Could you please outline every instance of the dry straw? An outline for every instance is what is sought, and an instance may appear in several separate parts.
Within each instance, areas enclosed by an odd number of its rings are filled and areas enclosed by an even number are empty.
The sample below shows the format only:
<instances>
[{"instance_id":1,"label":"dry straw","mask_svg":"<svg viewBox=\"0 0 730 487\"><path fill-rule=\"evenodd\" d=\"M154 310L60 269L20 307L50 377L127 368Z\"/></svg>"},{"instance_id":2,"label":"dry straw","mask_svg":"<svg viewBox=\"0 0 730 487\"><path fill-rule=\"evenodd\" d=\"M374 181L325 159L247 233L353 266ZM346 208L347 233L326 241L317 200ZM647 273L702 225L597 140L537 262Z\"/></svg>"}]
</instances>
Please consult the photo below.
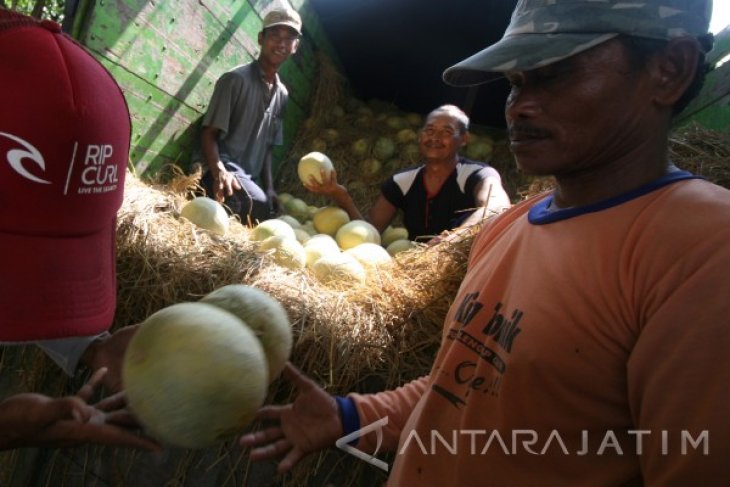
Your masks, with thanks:
<instances>
[{"instance_id":1,"label":"dry straw","mask_svg":"<svg viewBox=\"0 0 730 487\"><path fill-rule=\"evenodd\" d=\"M434 246L423 246L399 255L392 266L370 271L366 285L338 289L321 285L304 270L294 271L277 266L249 240L249 229L234 220L226 237L215 236L178 217L181 205L193 195L200 174L189 176L173 171L169 183L154 186L128 174L124 204L119 214L117 240L118 270L118 307L114 328L141 322L152 312L174 303L194 300L227 283L243 283L256 286L272 294L284 305L290 317L296 339L291 361L332 393L368 392L395 387L428 372L441 338L443 320L465 271L469 248L477 226ZM335 449L311 457L284 479L275 476L270 465L250 466L246 454L229 442L205 451L168 451L160 456L90 446L72 450L19 450L0 454L0 485L291 485L378 485L386 478L379 471ZM359 161L349 153L349 144L363 135L363 127L354 128L359 103L348 113L332 113L331 107L346 98L343 80L327 60L321 60L320 80L314 95L313 119L302 129L280 178L282 187L311 200L294 175L293 162L325 128L336 126L345 142L333 143L330 154L345 183L359 182L356 168ZM71 393L82 383L81 379L67 380L42 353L31 347L13 347L0 351L0 375L5 395L23 391L43 392L53 396ZM673 136L670 153L675 162L727 187L730 183L730 142L727 135L687 126ZM508 154L496 152L499 169L516 200L550 188L550 181L529 179L517 173ZM378 185L370 181L352 194L364 210L378 193ZM286 401L293 395L289 385L277 380L272 386L269 401ZM368 137L391 134L373 115ZM394 107L380 103L381 114L403 116Z\"/></svg>"}]
</instances>

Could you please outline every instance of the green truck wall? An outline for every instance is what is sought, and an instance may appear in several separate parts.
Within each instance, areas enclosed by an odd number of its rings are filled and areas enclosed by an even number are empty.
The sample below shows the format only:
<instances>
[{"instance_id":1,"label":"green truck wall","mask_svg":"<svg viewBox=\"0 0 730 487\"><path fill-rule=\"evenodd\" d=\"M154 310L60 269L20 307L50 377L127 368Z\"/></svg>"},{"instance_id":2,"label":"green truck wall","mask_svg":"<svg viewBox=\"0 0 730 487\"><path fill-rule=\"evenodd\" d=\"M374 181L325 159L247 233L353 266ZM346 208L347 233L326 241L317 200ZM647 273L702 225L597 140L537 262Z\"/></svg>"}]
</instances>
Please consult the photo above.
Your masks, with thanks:
<instances>
[{"instance_id":1,"label":"green truck wall","mask_svg":"<svg viewBox=\"0 0 730 487\"><path fill-rule=\"evenodd\" d=\"M123 90L131 112L133 129L130 163L139 175L152 176L168 163L188 166L200 119L205 112L217 78L227 70L255 59L258 54L257 36L262 26L263 12L286 2L271 0L91 0L82 4L74 22L74 36L94 53L116 78ZM285 145L274 151L274 167L279 165L302 119L308 115L309 101L317 71L315 51L322 50L335 59L336 55L323 32L316 15L305 0L294 0L289 4L301 13L304 25L304 35L298 52L281 67L280 74L291 95L285 117Z\"/></svg>"},{"instance_id":2,"label":"green truck wall","mask_svg":"<svg viewBox=\"0 0 730 487\"><path fill-rule=\"evenodd\" d=\"M681 114L677 121L680 126L690 122L694 122L709 129L730 133L730 59L730 27L725 29L716 35L713 49L708 55L708 61L714 68L707 75L702 91L697 97Z\"/></svg>"}]
</instances>

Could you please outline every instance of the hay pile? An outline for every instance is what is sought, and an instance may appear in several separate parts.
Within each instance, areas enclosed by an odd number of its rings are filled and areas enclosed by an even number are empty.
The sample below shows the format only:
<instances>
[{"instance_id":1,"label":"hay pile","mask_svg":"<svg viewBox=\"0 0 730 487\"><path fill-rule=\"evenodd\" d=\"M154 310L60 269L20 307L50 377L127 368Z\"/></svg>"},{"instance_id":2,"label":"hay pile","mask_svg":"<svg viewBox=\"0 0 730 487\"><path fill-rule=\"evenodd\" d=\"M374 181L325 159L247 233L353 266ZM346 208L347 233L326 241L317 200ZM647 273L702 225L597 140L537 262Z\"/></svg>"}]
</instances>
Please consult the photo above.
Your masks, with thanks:
<instances>
[{"instance_id":1,"label":"hay pile","mask_svg":"<svg viewBox=\"0 0 730 487\"><path fill-rule=\"evenodd\" d=\"M680 168L688 170L726 188L730 188L730 132L719 132L705 129L697 124L692 123L675 130L670 139L670 149L669 156Z\"/></svg>"},{"instance_id":2,"label":"hay pile","mask_svg":"<svg viewBox=\"0 0 730 487\"><path fill-rule=\"evenodd\" d=\"M467 255L476 227L453 240L399 254L392 267L370 274L366 286L342 289L323 287L303 270L293 271L275 265L249 241L249 229L234 220L226 237L215 236L178 217L182 204L191 197L200 176L175 173L165 185L151 185L130 174L127 178L124 203L118 218L117 248L118 264L118 308L113 328L141 322L152 312L174 303L196 300L216 288L231 283L243 283L259 287L275 296L289 312L296 340L291 361L334 395L352 391L367 392L392 388L428 372L441 338L442 322L465 271ZM275 477L271 464L248 465L247 455L230 442L204 451L172 450L159 457L123 450L88 447L71 450L22 450L0 453L0 485L57 485L59 479L68 479L65 485L193 485L210 486L243 485L379 485L384 479L383 473L335 449L309 458L285 479ZM363 105L352 101L353 110L335 110L341 100L347 100L343 80L325 59L315 97L312 119L307 123L293 147L290 162L280 173L281 189L313 199L300 185L294 169L298 154L310 151L312 142L324 128L337 126L342 143L333 144L329 153L341 176L340 181L352 184L360 180L356 161L349 153L348 144L363 135L354 118ZM33 390L55 396L72 393L83 383L83 378L68 380L46 356L33 347L0 348L0 380L5 394ZM725 186L730 186L730 141L728 136L690 126L673 135L670 156L679 164ZM502 144L495 144L492 163L501 171L506 186L516 200L536 193L550 186L550 180L526 178L519 174ZM378 185L371 182L350 188L362 211L374 200ZM289 385L277 380L271 387L269 401L287 401L292 395ZM404 117L394 106L373 103L390 116ZM389 126L374 119L370 134L381 134ZM386 175L396 168L392 163L382 171Z\"/></svg>"},{"instance_id":3,"label":"hay pile","mask_svg":"<svg viewBox=\"0 0 730 487\"><path fill-rule=\"evenodd\" d=\"M117 243L119 300L114 326L123 326L139 322L154 311L173 303L196 300L216 288L229 283L244 283L256 286L270 293L280 300L289 313L297 339L292 361L313 374L336 393L345 393L354 387L362 375L383 369L398 374L386 386L417 376L428 370L428 366L450 298L463 275L470 239L469 233L454 241L402 254L396 259L393 267L370 271L366 285L339 289L321 285L304 270L293 271L274 264L267 255L256 252L256 242L249 241L249 229L232 218L230 233L224 237L215 236L178 217L179 211L196 180L183 176L173 181L169 187L152 187L129 175L123 206L119 214ZM400 363L405 354L410 358L394 371L393 365ZM425 357L418 354L427 349Z\"/></svg>"},{"instance_id":4,"label":"hay pile","mask_svg":"<svg viewBox=\"0 0 730 487\"><path fill-rule=\"evenodd\" d=\"M335 395L357 390L363 392L395 387L427 372L440 339L441 323L463 274L471 236L468 232L458 240L401 254L393 268L370 273L367 286L343 289L326 287L311 279L305 270L292 271L274 264L264 255L256 253L254 244L248 240L248 229L232 219L230 235L219 237L200 230L177 216L196 179L180 176L167 187L151 187L130 175L118 224L118 268L119 300L115 327L139 322L156 309L178 302L194 300L220 286L231 283L244 283L259 287L275 296L288 311L296 337L291 361ZM313 458L310 465L297 470L303 484L319 462L331 463L326 454L320 459ZM270 395L286 401L291 392L288 385L276 382ZM340 459L340 452L328 454Z\"/></svg>"},{"instance_id":5,"label":"hay pile","mask_svg":"<svg viewBox=\"0 0 730 487\"><path fill-rule=\"evenodd\" d=\"M337 289L323 286L309 276L306 270L293 271L274 265L266 255L255 252L256 243L248 240L249 229L232 218L230 234L220 237L199 229L179 216L180 209L195 187L198 177L180 175L164 186L149 185L128 173L124 201L118 217L117 254L118 307L113 328L142 322L152 312L174 303L196 300L214 289L229 283L246 283L268 291L285 306L292 322L295 338L291 361L335 395L353 391L365 392L395 387L428 371L440 339L441 323L464 272L472 232L467 232L456 240L400 254L392 268L370 272L367 285ZM241 450L226 444L215 455L209 451L172 453L162 466L144 455L111 452L102 448L89 447L61 453L49 470L72 472L82 470L75 475L105 478L120 469L125 471L122 484L132 485L135 469L165 470L168 476L189 476L193 464L201 462L226 478L236 479L247 474L249 469ZM15 391L42 391L52 395L69 394L82 384L82 379L66 380L45 356L31 347L3 350L3 379L15 375ZM354 482L362 475L364 467L338 450L310 459L308 466L297 469L291 482L307 485L310 475L327 475L333 462L345 461L349 466L341 470ZM0 456L0 468L12 473L23 453L13 452ZM292 394L288 385L277 381L271 388L270 399L285 400ZM77 451L94 461L81 463Z\"/></svg>"}]
</instances>

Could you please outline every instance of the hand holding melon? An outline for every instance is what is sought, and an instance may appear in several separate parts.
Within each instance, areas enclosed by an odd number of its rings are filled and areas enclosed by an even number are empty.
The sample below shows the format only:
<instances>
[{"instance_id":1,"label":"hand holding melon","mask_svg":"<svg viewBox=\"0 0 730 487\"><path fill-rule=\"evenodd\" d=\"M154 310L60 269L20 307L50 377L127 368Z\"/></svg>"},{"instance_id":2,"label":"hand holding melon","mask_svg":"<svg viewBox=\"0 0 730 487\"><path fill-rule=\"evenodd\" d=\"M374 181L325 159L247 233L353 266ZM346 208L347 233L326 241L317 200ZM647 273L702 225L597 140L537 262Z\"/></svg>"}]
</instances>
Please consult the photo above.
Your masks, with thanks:
<instances>
[{"instance_id":1,"label":"hand holding melon","mask_svg":"<svg viewBox=\"0 0 730 487\"><path fill-rule=\"evenodd\" d=\"M252 421L256 412L265 400L268 384L279 374L290 354L292 343L290 324L283 307L267 293L245 285L230 285L216 290L195 303L180 303L162 309L148 317L131 340L125 354L122 375L129 407L151 435L168 444L189 448L203 448L238 433Z\"/></svg>"}]
</instances>

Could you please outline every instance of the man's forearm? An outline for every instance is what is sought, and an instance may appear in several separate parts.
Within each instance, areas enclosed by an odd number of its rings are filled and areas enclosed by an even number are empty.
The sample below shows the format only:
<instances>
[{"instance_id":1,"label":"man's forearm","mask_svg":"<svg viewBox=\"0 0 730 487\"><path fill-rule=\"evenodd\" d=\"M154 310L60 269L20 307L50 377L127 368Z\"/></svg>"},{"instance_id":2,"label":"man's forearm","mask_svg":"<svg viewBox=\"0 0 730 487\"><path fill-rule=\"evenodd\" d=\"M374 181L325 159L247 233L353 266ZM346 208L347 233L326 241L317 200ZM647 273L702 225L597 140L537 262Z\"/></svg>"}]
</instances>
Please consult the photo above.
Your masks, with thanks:
<instances>
[{"instance_id":1,"label":"man's forearm","mask_svg":"<svg viewBox=\"0 0 730 487\"><path fill-rule=\"evenodd\" d=\"M224 168L221 162L217 144L217 130L210 127L205 127L202 132L201 137L201 146L203 158L215 178L218 174Z\"/></svg>"},{"instance_id":2,"label":"man's forearm","mask_svg":"<svg viewBox=\"0 0 730 487\"><path fill-rule=\"evenodd\" d=\"M262 176L261 174L263 184L266 191L273 191L274 189L272 167L272 156L271 147L266 151L266 152L262 169Z\"/></svg>"}]
</instances>

